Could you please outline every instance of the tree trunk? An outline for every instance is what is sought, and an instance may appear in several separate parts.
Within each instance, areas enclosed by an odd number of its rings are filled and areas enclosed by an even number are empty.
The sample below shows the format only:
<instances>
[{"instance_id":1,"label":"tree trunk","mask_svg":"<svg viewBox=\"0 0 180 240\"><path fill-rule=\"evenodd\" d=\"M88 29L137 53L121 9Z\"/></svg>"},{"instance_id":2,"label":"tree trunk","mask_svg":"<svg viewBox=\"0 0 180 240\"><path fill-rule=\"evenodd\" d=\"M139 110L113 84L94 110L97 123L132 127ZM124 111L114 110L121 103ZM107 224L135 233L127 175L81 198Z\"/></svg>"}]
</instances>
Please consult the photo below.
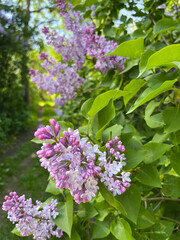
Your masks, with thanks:
<instances>
[{"instance_id":1,"label":"tree trunk","mask_svg":"<svg viewBox=\"0 0 180 240\"><path fill-rule=\"evenodd\" d=\"M28 69L27 65L22 68L25 68L21 70L23 70L25 74L23 74L24 90L25 96L24 94L24 99L27 105L29 106L30 102L29 97L29 82ZM31 0L27 0L26 3L26 19L24 29L24 40L28 42L29 38L28 30L30 17L30 6ZM27 64L27 53L26 56L23 57L22 61L24 60Z\"/></svg>"}]
</instances>

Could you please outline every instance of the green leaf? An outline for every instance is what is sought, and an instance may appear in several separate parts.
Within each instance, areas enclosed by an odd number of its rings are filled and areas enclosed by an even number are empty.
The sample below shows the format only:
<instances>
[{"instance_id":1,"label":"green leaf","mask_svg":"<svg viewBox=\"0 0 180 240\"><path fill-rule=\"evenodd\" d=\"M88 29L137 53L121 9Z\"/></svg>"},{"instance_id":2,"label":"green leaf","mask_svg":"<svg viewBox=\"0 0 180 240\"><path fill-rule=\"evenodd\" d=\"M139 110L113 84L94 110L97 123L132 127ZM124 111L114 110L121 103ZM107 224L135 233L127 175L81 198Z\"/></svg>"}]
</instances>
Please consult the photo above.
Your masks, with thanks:
<instances>
[{"instance_id":1,"label":"green leaf","mask_svg":"<svg viewBox=\"0 0 180 240\"><path fill-rule=\"evenodd\" d=\"M160 158L163 154L171 149L173 145L161 143L153 142L149 142L143 146L143 148L145 151L145 157L144 162L147 164L149 164L155 161Z\"/></svg>"},{"instance_id":2,"label":"green leaf","mask_svg":"<svg viewBox=\"0 0 180 240\"><path fill-rule=\"evenodd\" d=\"M167 140L167 139L169 136L169 134L163 132L162 134L162 130L161 128L161 132L159 132L155 133L154 137L152 138L152 142L155 142L162 143Z\"/></svg>"},{"instance_id":3,"label":"green leaf","mask_svg":"<svg viewBox=\"0 0 180 240\"><path fill-rule=\"evenodd\" d=\"M180 129L179 131L173 132L170 134L170 139L174 145L179 145L180 143Z\"/></svg>"},{"instance_id":4,"label":"green leaf","mask_svg":"<svg viewBox=\"0 0 180 240\"><path fill-rule=\"evenodd\" d=\"M124 90L128 92L128 95L125 95L123 98L125 106L126 106L130 99L135 95L136 95L136 94L146 83L146 81L142 79L134 79L124 87Z\"/></svg>"},{"instance_id":5,"label":"green leaf","mask_svg":"<svg viewBox=\"0 0 180 240\"><path fill-rule=\"evenodd\" d=\"M56 225L69 235L70 238L71 236L71 232L73 221L73 199L71 195L69 193L66 197L66 202L64 203L59 203L57 206L59 214L56 219L53 220Z\"/></svg>"},{"instance_id":6,"label":"green leaf","mask_svg":"<svg viewBox=\"0 0 180 240\"><path fill-rule=\"evenodd\" d=\"M147 62L150 56L155 53L155 51L150 49L147 50L142 54L139 65L139 72L140 72L139 76L144 72L146 68Z\"/></svg>"},{"instance_id":7,"label":"green leaf","mask_svg":"<svg viewBox=\"0 0 180 240\"><path fill-rule=\"evenodd\" d=\"M81 112L83 116L87 119L89 119L88 113L91 107L94 100L95 99L91 98L87 100L82 104L81 108Z\"/></svg>"},{"instance_id":8,"label":"green leaf","mask_svg":"<svg viewBox=\"0 0 180 240\"><path fill-rule=\"evenodd\" d=\"M141 183L149 186L161 188L161 183L160 179L159 174L156 167L152 165L143 165L138 171L137 169L137 174L136 176L137 180L141 182Z\"/></svg>"},{"instance_id":9,"label":"green leaf","mask_svg":"<svg viewBox=\"0 0 180 240\"><path fill-rule=\"evenodd\" d=\"M90 120L102 109L107 106L110 100L113 99L113 101L122 96L126 95L127 93L125 91L119 90L112 90L108 91L96 97L90 110L88 113L88 114L90 118Z\"/></svg>"},{"instance_id":10,"label":"green leaf","mask_svg":"<svg viewBox=\"0 0 180 240\"><path fill-rule=\"evenodd\" d=\"M166 66L168 64L173 64L173 62L180 62L180 53L179 55L180 49L180 44L173 44L168 46L167 46L164 48L151 55L149 58L145 69L140 75L145 71L155 67L162 66Z\"/></svg>"},{"instance_id":11,"label":"green leaf","mask_svg":"<svg viewBox=\"0 0 180 240\"><path fill-rule=\"evenodd\" d=\"M180 107L171 107L167 108L163 113L163 116L165 124L166 124L165 129L167 133L168 133L174 132L180 130Z\"/></svg>"},{"instance_id":12,"label":"green leaf","mask_svg":"<svg viewBox=\"0 0 180 240\"><path fill-rule=\"evenodd\" d=\"M160 102L158 102L154 100L152 100L147 106L145 110L145 119L146 123L149 127L154 128L160 127L164 125L163 117L162 113L160 113L154 114L152 117L151 114L153 113L154 109L160 105Z\"/></svg>"},{"instance_id":13,"label":"green leaf","mask_svg":"<svg viewBox=\"0 0 180 240\"><path fill-rule=\"evenodd\" d=\"M81 219L90 219L96 216L98 213L93 205L88 202L86 203L82 203L78 205L78 209L77 214Z\"/></svg>"},{"instance_id":14,"label":"green leaf","mask_svg":"<svg viewBox=\"0 0 180 240\"><path fill-rule=\"evenodd\" d=\"M11 231L11 233L21 237L23 237L19 231L18 231L16 227Z\"/></svg>"},{"instance_id":15,"label":"green leaf","mask_svg":"<svg viewBox=\"0 0 180 240\"><path fill-rule=\"evenodd\" d=\"M104 77L103 75L103 79L101 85L101 86L106 87L110 87L112 84L114 80L113 77L115 73L114 69L109 69L106 73Z\"/></svg>"},{"instance_id":16,"label":"green leaf","mask_svg":"<svg viewBox=\"0 0 180 240\"><path fill-rule=\"evenodd\" d=\"M161 220L160 222L155 224L147 233L150 238L150 239L157 240L162 240L169 239L169 237L172 233L174 228L175 223L167 221Z\"/></svg>"},{"instance_id":17,"label":"green leaf","mask_svg":"<svg viewBox=\"0 0 180 240\"><path fill-rule=\"evenodd\" d=\"M122 128L124 128L120 125L117 124L113 125L114 126L108 128L103 131L103 141L106 142L108 141L110 134L112 138L115 138L115 136L120 136Z\"/></svg>"},{"instance_id":18,"label":"green leaf","mask_svg":"<svg viewBox=\"0 0 180 240\"><path fill-rule=\"evenodd\" d=\"M141 205L137 221L137 227L138 229L142 229L150 227L155 224L155 219L148 210L149 209L147 209L142 205Z\"/></svg>"},{"instance_id":19,"label":"green leaf","mask_svg":"<svg viewBox=\"0 0 180 240\"><path fill-rule=\"evenodd\" d=\"M61 192L63 191L58 188L56 188L56 185L54 180L52 179L50 179L45 191L46 192L56 195L61 194L59 193L63 193Z\"/></svg>"},{"instance_id":20,"label":"green leaf","mask_svg":"<svg viewBox=\"0 0 180 240\"><path fill-rule=\"evenodd\" d=\"M113 195L107 188L103 183L99 182L99 185L100 189L99 189L101 194L106 201L110 205L116 209L118 210L125 215L126 215L126 212L123 206L122 205Z\"/></svg>"},{"instance_id":21,"label":"green leaf","mask_svg":"<svg viewBox=\"0 0 180 240\"><path fill-rule=\"evenodd\" d=\"M109 210L110 208L107 202L105 201L100 201L102 202L97 202L95 203L95 207L98 212L98 216L97 214L96 219L100 221L104 221L105 217L109 214Z\"/></svg>"},{"instance_id":22,"label":"green leaf","mask_svg":"<svg viewBox=\"0 0 180 240\"><path fill-rule=\"evenodd\" d=\"M94 4L97 4L97 0L86 0L85 5L90 7ZM81 1L80 0L80 2L81 2Z\"/></svg>"},{"instance_id":23,"label":"green leaf","mask_svg":"<svg viewBox=\"0 0 180 240\"><path fill-rule=\"evenodd\" d=\"M175 172L180 176L180 152L176 152L174 153L170 156L170 158L171 164Z\"/></svg>"},{"instance_id":24,"label":"green leaf","mask_svg":"<svg viewBox=\"0 0 180 240\"><path fill-rule=\"evenodd\" d=\"M156 86L153 86L146 89L142 94L131 107L127 113L128 114L132 112L137 108L147 102L156 97L162 93L167 91L171 89L172 89L172 87L177 80L176 78L175 80L165 81L160 87L156 88Z\"/></svg>"},{"instance_id":25,"label":"green leaf","mask_svg":"<svg viewBox=\"0 0 180 240\"><path fill-rule=\"evenodd\" d=\"M127 170L134 168L140 164L145 158L145 151L143 150L126 150L125 154L126 156L126 167L125 165L124 169Z\"/></svg>"},{"instance_id":26,"label":"green leaf","mask_svg":"<svg viewBox=\"0 0 180 240\"><path fill-rule=\"evenodd\" d=\"M70 1L72 4L74 6L82 2L80 1L82 0L70 0Z\"/></svg>"},{"instance_id":27,"label":"green leaf","mask_svg":"<svg viewBox=\"0 0 180 240\"><path fill-rule=\"evenodd\" d=\"M134 59L139 59L143 51L144 45L144 38L142 37L139 38L134 40L130 40L122 43L112 52L108 54L105 55L107 56L117 56L128 57Z\"/></svg>"},{"instance_id":28,"label":"green leaf","mask_svg":"<svg viewBox=\"0 0 180 240\"><path fill-rule=\"evenodd\" d=\"M80 236L74 227L73 226L72 231L71 240L81 240L81 237Z\"/></svg>"},{"instance_id":29,"label":"green leaf","mask_svg":"<svg viewBox=\"0 0 180 240\"><path fill-rule=\"evenodd\" d=\"M160 19L153 27L153 32L154 34L158 34L163 32L172 30L179 29L180 25L179 21L167 18L162 18L164 19Z\"/></svg>"},{"instance_id":30,"label":"green leaf","mask_svg":"<svg viewBox=\"0 0 180 240\"><path fill-rule=\"evenodd\" d=\"M160 87L165 81L174 80L179 77L179 73L178 72L180 71L176 71L174 72L162 72L154 74L148 75L145 79L147 82L148 86L152 88L155 87L155 89Z\"/></svg>"},{"instance_id":31,"label":"green leaf","mask_svg":"<svg viewBox=\"0 0 180 240\"><path fill-rule=\"evenodd\" d=\"M65 131L69 128L74 129L74 127L72 123L71 122L59 121L58 122L61 128L60 132L61 130L61 132Z\"/></svg>"},{"instance_id":32,"label":"green leaf","mask_svg":"<svg viewBox=\"0 0 180 240\"><path fill-rule=\"evenodd\" d=\"M108 216L103 222L99 221L96 221L93 225L92 239L104 238L105 237L109 235L110 231L110 222L108 218Z\"/></svg>"},{"instance_id":33,"label":"green leaf","mask_svg":"<svg viewBox=\"0 0 180 240\"><path fill-rule=\"evenodd\" d=\"M31 139L31 143L32 142L39 144L46 143L52 143L52 141L50 140L44 140L46 141L42 140L41 140L35 137L36 138Z\"/></svg>"},{"instance_id":34,"label":"green leaf","mask_svg":"<svg viewBox=\"0 0 180 240\"><path fill-rule=\"evenodd\" d=\"M125 215L128 219L135 223L137 222L137 220L140 208L141 202L141 193L138 187L134 184L132 184L131 187L126 190L126 192L121 195L115 197L121 203L125 210L127 214L128 215Z\"/></svg>"},{"instance_id":35,"label":"green leaf","mask_svg":"<svg viewBox=\"0 0 180 240\"><path fill-rule=\"evenodd\" d=\"M134 238L132 236L132 232L130 227L127 221L126 222L123 218L119 218L119 217L115 219L111 222L111 226L110 228L111 232L117 239L122 240L133 240Z\"/></svg>"},{"instance_id":36,"label":"green leaf","mask_svg":"<svg viewBox=\"0 0 180 240\"><path fill-rule=\"evenodd\" d=\"M96 114L93 118L91 122L91 126L93 133L97 134L95 136L96 140L101 139L104 128L105 128L115 116L115 110L113 102L113 100L110 100L107 106L105 107Z\"/></svg>"},{"instance_id":37,"label":"green leaf","mask_svg":"<svg viewBox=\"0 0 180 240\"><path fill-rule=\"evenodd\" d=\"M125 69L121 72L121 74L127 72L128 71L135 66L138 65L139 60L135 59L132 59L128 60L128 58L124 64Z\"/></svg>"},{"instance_id":38,"label":"green leaf","mask_svg":"<svg viewBox=\"0 0 180 240\"><path fill-rule=\"evenodd\" d=\"M164 184L162 190L163 190L163 194L166 196L168 196L174 198L179 198L180 196L180 177L169 175L165 175L164 180Z\"/></svg>"}]
</instances>

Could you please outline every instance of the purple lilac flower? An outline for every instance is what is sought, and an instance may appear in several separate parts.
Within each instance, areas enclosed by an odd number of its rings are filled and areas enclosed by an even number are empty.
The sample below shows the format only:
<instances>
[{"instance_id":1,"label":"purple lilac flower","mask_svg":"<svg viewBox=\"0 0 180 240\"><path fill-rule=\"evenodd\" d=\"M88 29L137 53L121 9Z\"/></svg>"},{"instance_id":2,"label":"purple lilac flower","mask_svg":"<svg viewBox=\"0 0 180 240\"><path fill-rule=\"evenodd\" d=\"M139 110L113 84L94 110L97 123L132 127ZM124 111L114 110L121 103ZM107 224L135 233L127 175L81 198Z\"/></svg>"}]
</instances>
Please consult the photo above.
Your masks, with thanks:
<instances>
[{"instance_id":1,"label":"purple lilac flower","mask_svg":"<svg viewBox=\"0 0 180 240\"><path fill-rule=\"evenodd\" d=\"M65 10L61 11L60 15L63 16L66 29L72 32L73 34L72 38L67 38L65 35L61 36L55 31L51 33L48 31L42 31L46 34L47 43L51 45L55 48L56 53L61 54L63 58L63 61L68 62L73 59L74 63L74 67L77 71L81 69L86 59L86 55L96 58L97 61L94 67L98 69L104 74L108 69L113 68L117 68L122 71L124 68L123 64L126 58L115 56L102 57L106 54L113 51L118 45L112 41L107 41L104 37L94 34L96 28L91 21L85 22L82 13L79 11L76 12L71 10L71 6L69 3L69 10ZM95 8L92 6L92 10Z\"/></svg>"},{"instance_id":2,"label":"purple lilac flower","mask_svg":"<svg viewBox=\"0 0 180 240\"><path fill-rule=\"evenodd\" d=\"M102 73L104 73L109 69L117 68L121 70L121 72L124 68L124 66L123 64L126 59L126 58L118 56L103 56L110 52L114 51L115 49L118 45L113 41L107 41L103 36L99 36L96 34L95 34L87 28L85 29L84 30L84 34L83 39L86 43L87 47L87 53L88 55L97 59L95 66L95 68L99 69Z\"/></svg>"},{"instance_id":3,"label":"purple lilac flower","mask_svg":"<svg viewBox=\"0 0 180 240\"><path fill-rule=\"evenodd\" d=\"M39 56L38 58L41 60L45 60L48 59L48 55L42 52Z\"/></svg>"},{"instance_id":4,"label":"purple lilac flower","mask_svg":"<svg viewBox=\"0 0 180 240\"><path fill-rule=\"evenodd\" d=\"M33 235L33 239L41 240L45 240L50 238L53 236L55 236L60 239L63 234L61 229L57 227L56 226L52 219L55 219L59 214L57 211L56 204L57 206L57 200L52 199L51 203L42 205L41 201L36 201L36 205L32 204L32 199L30 198L26 200L24 195L23 195L19 197L16 192L12 192L8 195L10 196L5 196L5 201L3 204L2 208L3 210L8 212L8 218L9 218L11 222L15 223L17 229L21 234L23 236Z\"/></svg>"},{"instance_id":5,"label":"purple lilac flower","mask_svg":"<svg viewBox=\"0 0 180 240\"><path fill-rule=\"evenodd\" d=\"M64 0L56 0L57 4L56 5L61 11L65 10L66 6L66 4Z\"/></svg>"},{"instance_id":6,"label":"purple lilac flower","mask_svg":"<svg viewBox=\"0 0 180 240\"><path fill-rule=\"evenodd\" d=\"M79 203L89 201L94 197L95 197L99 188L98 186L99 178L108 188L114 195L123 193L130 184L130 179L129 177L130 173L121 172L126 163L125 162L125 157L123 153L125 149L118 137L110 141L106 144L107 152L101 152L98 147L98 145L93 145L84 138L80 138L78 129L74 131L69 128L68 131L64 131L62 135L59 134L60 128L59 124L53 119L51 119L50 123L52 127L48 126L39 128L35 133L35 136L41 140L49 140L53 143L43 143L41 150L37 152L38 157L40 158L41 166L48 170L52 179L55 180L56 187L61 189L64 188L69 189L76 202ZM119 175L120 171L122 175Z\"/></svg>"},{"instance_id":7,"label":"purple lilac flower","mask_svg":"<svg viewBox=\"0 0 180 240\"><path fill-rule=\"evenodd\" d=\"M50 60L46 59L49 57L45 54L43 52L40 56L41 60L45 61L41 64L43 68L48 72L46 73L38 73L40 72L32 69L31 69L29 73L31 74L31 78L32 82L36 83L37 87L44 90L49 94L60 94L61 96L59 103L59 105L57 100L56 102L58 106L63 106L67 101L68 100L72 100L76 95L76 91L82 84L84 80L84 79L79 76L75 71L75 70L67 65L57 61L51 58Z\"/></svg>"}]
</instances>

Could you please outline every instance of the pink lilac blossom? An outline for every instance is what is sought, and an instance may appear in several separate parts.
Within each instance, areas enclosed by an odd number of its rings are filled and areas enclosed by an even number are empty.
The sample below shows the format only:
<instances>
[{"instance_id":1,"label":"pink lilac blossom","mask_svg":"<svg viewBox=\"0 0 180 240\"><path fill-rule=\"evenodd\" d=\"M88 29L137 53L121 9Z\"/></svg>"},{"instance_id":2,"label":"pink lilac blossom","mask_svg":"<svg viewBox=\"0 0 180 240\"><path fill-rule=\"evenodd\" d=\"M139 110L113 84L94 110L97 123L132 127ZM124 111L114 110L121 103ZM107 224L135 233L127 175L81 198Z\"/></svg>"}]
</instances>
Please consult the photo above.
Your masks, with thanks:
<instances>
[{"instance_id":1,"label":"pink lilac blossom","mask_svg":"<svg viewBox=\"0 0 180 240\"><path fill-rule=\"evenodd\" d=\"M51 142L44 143L40 151L37 152L38 157L40 158L41 166L48 170L52 179L56 182L56 187L61 189L64 188L69 189L71 194L76 202L79 203L89 201L94 197L95 197L99 188L98 185L99 177L114 195L123 193L130 184L129 173L122 172L120 177L119 174L125 164L125 157L123 153L125 149L121 142L117 140L117 137L109 142L106 148L108 149L107 153L99 151L98 145L93 145L85 138L81 138L77 129L74 131L70 128L66 131L63 132L61 138L59 133L60 127L58 123L54 119L50 119L51 126L42 127L37 130L34 135L41 140L48 140Z\"/></svg>"},{"instance_id":2,"label":"pink lilac blossom","mask_svg":"<svg viewBox=\"0 0 180 240\"><path fill-rule=\"evenodd\" d=\"M50 238L54 236L60 239L63 234L61 229L57 227L56 226L52 219L55 219L59 214L57 211L56 204L57 206L57 200L52 200L51 203L42 205L42 202L38 201L36 201L36 205L32 204L32 199L30 198L26 200L24 195L23 195L19 197L16 192L12 192L8 195L10 196L5 196L5 201L3 204L2 208L3 210L8 212L8 217L10 221L16 224L16 227L22 236L28 236L32 234L33 235L33 239L41 240L45 240Z\"/></svg>"},{"instance_id":3,"label":"pink lilac blossom","mask_svg":"<svg viewBox=\"0 0 180 240\"><path fill-rule=\"evenodd\" d=\"M57 106L63 106L67 101L68 100L72 100L76 95L76 91L82 84L84 80L84 79L79 76L75 71L75 70L67 65L60 62L52 58L48 61L48 55L44 53L40 53L42 54L39 57L40 59L45 61L40 65L48 72L46 73L39 73L39 71L32 69L28 72L31 74L31 80L36 84L38 88L47 91L48 94L60 94L62 98L56 98L58 99L54 101L56 102Z\"/></svg>"}]
</instances>

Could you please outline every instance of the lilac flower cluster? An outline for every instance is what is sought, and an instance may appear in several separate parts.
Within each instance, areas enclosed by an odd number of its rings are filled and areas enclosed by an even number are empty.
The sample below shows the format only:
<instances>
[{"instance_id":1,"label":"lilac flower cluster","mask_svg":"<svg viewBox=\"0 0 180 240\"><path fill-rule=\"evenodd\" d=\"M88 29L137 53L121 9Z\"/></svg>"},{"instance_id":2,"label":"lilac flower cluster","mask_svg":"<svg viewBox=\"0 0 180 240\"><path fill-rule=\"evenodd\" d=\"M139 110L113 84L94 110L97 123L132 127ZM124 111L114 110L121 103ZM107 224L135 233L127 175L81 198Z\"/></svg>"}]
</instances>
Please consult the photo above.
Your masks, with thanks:
<instances>
[{"instance_id":1,"label":"lilac flower cluster","mask_svg":"<svg viewBox=\"0 0 180 240\"><path fill-rule=\"evenodd\" d=\"M28 73L31 74L31 78L32 82L36 83L37 87L44 90L49 94L61 94L61 99L57 98L56 102L55 102L57 106L63 106L66 102L67 100L71 100L75 97L76 93L76 89L80 88L84 80L84 79L79 76L75 71L75 70L67 65L57 61L52 58L48 61L48 55L42 52L38 58L45 61L42 63L42 67L48 72L46 73L39 73L39 71L32 69Z\"/></svg>"},{"instance_id":2,"label":"lilac flower cluster","mask_svg":"<svg viewBox=\"0 0 180 240\"><path fill-rule=\"evenodd\" d=\"M43 32L46 36L47 41L48 45L52 45L54 48L57 54L61 54L64 62L72 62L73 68L77 71L81 69L86 59L87 50L86 49L86 44L83 40L84 32L83 34L83 29L88 28L94 28L94 24L93 26L92 23L83 21L83 17L80 12L80 11L77 12L70 10L68 12L64 11L60 13L63 15L64 21L65 26L67 30L71 31L73 33L73 37L68 37L65 35L59 35L56 31L50 32L50 31L47 27L43 28Z\"/></svg>"},{"instance_id":3,"label":"lilac flower cluster","mask_svg":"<svg viewBox=\"0 0 180 240\"><path fill-rule=\"evenodd\" d=\"M63 234L61 229L55 226L55 224L52 219L55 219L58 214L56 206L57 204L57 200L52 200L50 204L47 204L47 202L44 206L40 201L36 201L36 205L32 204L32 199L30 198L26 200L24 195L23 195L19 197L16 192L12 192L8 195L10 196L5 196L5 201L3 204L2 208L3 210L8 212L8 218L9 218L11 222L16 223L16 227L22 236L27 236L32 234L33 235L33 239L41 240L45 240L50 238L53 236L55 236L60 239Z\"/></svg>"},{"instance_id":4,"label":"lilac flower cluster","mask_svg":"<svg viewBox=\"0 0 180 240\"><path fill-rule=\"evenodd\" d=\"M45 62L41 65L47 72L47 74L42 74L32 69L29 73L32 75L31 80L36 83L37 87L46 91L50 94L61 94L61 101L58 97L55 101L55 105L62 107L68 99L72 100L76 95L76 90L81 87L83 80L76 72L81 69L86 60L86 56L88 55L96 61L95 68L104 73L110 68L117 69L121 71L125 69L123 64L126 58L118 56L103 56L112 51L117 47L117 43L111 41L107 41L102 35L101 37L94 33L96 28L91 21L84 21L83 14L79 11L73 11L71 3L66 4L64 0L57 0L57 6L60 10L60 16L63 16L65 28L72 33L71 36L63 35L58 34L55 29L52 33L49 28L45 26L42 30L46 37L48 45L52 45L54 48L56 53L61 55L64 62L69 65L63 64L53 59L49 60L47 54L43 53L40 54L39 59ZM94 5L91 9L94 16Z\"/></svg>"},{"instance_id":5,"label":"lilac flower cluster","mask_svg":"<svg viewBox=\"0 0 180 240\"><path fill-rule=\"evenodd\" d=\"M122 172L120 177L118 176L124 165L125 156L119 152L124 152L125 148L120 141L117 141L117 137L109 142L106 148L108 149L107 153L99 151L98 145L93 145L84 138L80 138L78 129L74 131L69 128L68 131L64 131L61 138L59 133L60 127L58 123L54 119L50 119L51 126L48 126L40 128L35 132L35 136L41 140L45 141L48 140L48 143L43 143L41 150L37 152L37 154L41 162L41 166L45 168L50 172L50 176L55 180L56 187L61 189L64 188L69 189L76 202L79 203L89 201L94 197L95 197L99 188L98 183L100 178L114 195L121 194L130 186L129 181L130 183L129 173Z\"/></svg>"},{"instance_id":6,"label":"lilac flower cluster","mask_svg":"<svg viewBox=\"0 0 180 240\"><path fill-rule=\"evenodd\" d=\"M45 27L42 32L46 35L47 43L52 45L55 49L56 53L61 54L65 62L69 62L72 58L74 61L74 66L76 70L81 69L85 61L87 55L91 56L97 60L95 66L95 68L99 69L104 74L108 69L113 68L120 69L121 71L125 68L123 64L126 58L121 57L117 56L112 56L102 57L106 54L113 51L118 45L112 41L107 41L104 37L94 34L96 28L91 21L84 22L83 14L79 11L76 12L71 9L72 7L70 3L68 8L64 1L58 1L57 5L61 11L60 15L63 16L66 29L73 32L73 36L69 40L65 35L61 36L55 31L51 33L48 31L50 30ZM93 5L92 12L94 8Z\"/></svg>"},{"instance_id":7,"label":"lilac flower cluster","mask_svg":"<svg viewBox=\"0 0 180 240\"><path fill-rule=\"evenodd\" d=\"M116 138L111 140L106 144L106 148L108 149L108 154L106 158L102 159L101 160L100 166L103 166L105 170L103 173L100 173L101 180L108 188L113 194L114 196L119 195L125 192L127 187L131 186L130 185L131 180L129 176L130 176L130 172L123 172L122 170L126 163L125 161L126 159L124 154L125 148L121 141L120 142L118 137L114 137ZM117 175L120 171L121 172L121 176Z\"/></svg>"},{"instance_id":8,"label":"lilac flower cluster","mask_svg":"<svg viewBox=\"0 0 180 240\"><path fill-rule=\"evenodd\" d=\"M83 40L85 41L87 48L87 53L88 55L97 59L95 66L95 68L99 69L102 73L105 73L108 69L112 69L115 68L121 70L119 71L123 71L124 70L124 66L123 64L126 59L126 58L118 56L103 56L110 52L114 51L117 47L119 45L113 41L107 41L103 36L99 36L92 31L90 30L94 30L95 32L95 29L93 29L85 28L83 32L84 32Z\"/></svg>"}]
</instances>

